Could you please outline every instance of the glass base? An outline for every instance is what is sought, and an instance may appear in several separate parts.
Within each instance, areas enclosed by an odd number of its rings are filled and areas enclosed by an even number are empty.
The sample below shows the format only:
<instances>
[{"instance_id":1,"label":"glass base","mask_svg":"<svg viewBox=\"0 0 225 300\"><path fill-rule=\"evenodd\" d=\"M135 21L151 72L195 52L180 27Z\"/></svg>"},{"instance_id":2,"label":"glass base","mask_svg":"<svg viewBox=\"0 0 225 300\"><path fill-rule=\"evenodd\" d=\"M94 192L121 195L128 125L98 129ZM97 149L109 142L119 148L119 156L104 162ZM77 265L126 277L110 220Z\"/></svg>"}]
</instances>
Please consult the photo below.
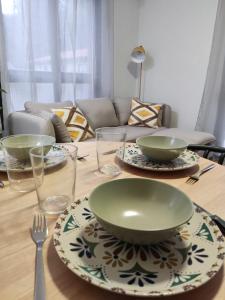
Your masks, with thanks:
<instances>
[{"instance_id":1,"label":"glass base","mask_svg":"<svg viewBox=\"0 0 225 300\"><path fill-rule=\"evenodd\" d=\"M52 196L48 197L43 201L41 202L40 207L41 211L44 213L53 215L62 213L70 203L70 199L68 196L64 195L58 195L56 196Z\"/></svg>"},{"instance_id":2,"label":"glass base","mask_svg":"<svg viewBox=\"0 0 225 300\"><path fill-rule=\"evenodd\" d=\"M28 178L30 179L15 180L11 179L9 180L10 184L10 188L11 188L16 191L21 192L29 192L35 190L35 182L33 178Z\"/></svg>"},{"instance_id":3,"label":"glass base","mask_svg":"<svg viewBox=\"0 0 225 300\"><path fill-rule=\"evenodd\" d=\"M101 169L100 167L100 172L101 172L108 176L115 177L113 176L118 176L121 172L120 168L117 165L108 164L104 165Z\"/></svg>"}]
</instances>

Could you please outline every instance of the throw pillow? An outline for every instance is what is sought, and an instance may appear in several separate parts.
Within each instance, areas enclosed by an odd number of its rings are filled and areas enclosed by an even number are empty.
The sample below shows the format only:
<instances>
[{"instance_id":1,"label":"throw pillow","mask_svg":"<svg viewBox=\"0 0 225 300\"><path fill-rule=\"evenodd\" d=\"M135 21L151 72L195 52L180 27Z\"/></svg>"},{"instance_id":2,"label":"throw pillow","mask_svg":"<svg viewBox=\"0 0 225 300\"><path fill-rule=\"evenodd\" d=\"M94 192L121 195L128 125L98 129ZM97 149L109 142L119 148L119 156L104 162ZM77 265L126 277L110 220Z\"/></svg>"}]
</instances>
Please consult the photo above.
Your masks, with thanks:
<instances>
[{"instance_id":1,"label":"throw pillow","mask_svg":"<svg viewBox=\"0 0 225 300\"><path fill-rule=\"evenodd\" d=\"M60 143L64 143L71 142L71 138L69 133L65 125L61 119L56 115L52 112L52 108L57 109L74 105L71 101L67 101L55 103L56 102L42 103L37 103L29 101L28 101L24 103L25 110L29 113L39 116L47 121L51 121L53 125L55 133L56 141L56 142Z\"/></svg>"},{"instance_id":2,"label":"throw pillow","mask_svg":"<svg viewBox=\"0 0 225 300\"><path fill-rule=\"evenodd\" d=\"M94 137L94 133L87 120L81 111L77 106L72 106L74 107L68 107L53 109L51 110L59 117L60 117L66 126L73 141L82 141L92 137Z\"/></svg>"},{"instance_id":3,"label":"throw pillow","mask_svg":"<svg viewBox=\"0 0 225 300\"><path fill-rule=\"evenodd\" d=\"M46 111L42 111L39 113L35 115L37 115L45 119L46 120L50 120L52 123L54 127L55 135L57 144L58 143L68 143L72 141L71 137L65 125L62 120L62 119L52 112Z\"/></svg>"},{"instance_id":4,"label":"throw pillow","mask_svg":"<svg viewBox=\"0 0 225 300\"><path fill-rule=\"evenodd\" d=\"M144 102L139 101L136 97L132 99L131 108L131 112L130 116L128 120L128 125L139 126L144 126L153 128L157 128L161 126L161 113L163 106L163 104L152 103Z\"/></svg>"}]
</instances>

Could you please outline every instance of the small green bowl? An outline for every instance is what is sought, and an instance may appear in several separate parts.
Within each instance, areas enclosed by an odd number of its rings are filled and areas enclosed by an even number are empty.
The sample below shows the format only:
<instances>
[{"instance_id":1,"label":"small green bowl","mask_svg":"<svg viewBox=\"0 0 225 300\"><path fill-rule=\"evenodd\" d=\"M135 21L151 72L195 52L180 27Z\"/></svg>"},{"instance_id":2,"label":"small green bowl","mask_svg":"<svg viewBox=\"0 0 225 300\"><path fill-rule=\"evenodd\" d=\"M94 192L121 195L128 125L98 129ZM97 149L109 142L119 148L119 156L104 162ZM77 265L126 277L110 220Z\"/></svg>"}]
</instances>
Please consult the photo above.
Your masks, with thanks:
<instances>
[{"instance_id":1,"label":"small green bowl","mask_svg":"<svg viewBox=\"0 0 225 300\"><path fill-rule=\"evenodd\" d=\"M55 137L50 136L46 135L30 134L20 134L16 135L12 135L7 137L2 138L1 141L2 146L4 147L8 154L19 160L23 160L24 161L29 160L29 153L30 149L36 146L43 146L45 154L49 151L51 147L55 142Z\"/></svg>"},{"instance_id":2,"label":"small green bowl","mask_svg":"<svg viewBox=\"0 0 225 300\"><path fill-rule=\"evenodd\" d=\"M156 180L137 178L128 178L124 179L115 180L102 184L93 190L89 197L89 205L96 218L106 231L112 234L121 240L136 244L145 244L156 243L167 239L176 234L177 230L191 218L194 212L192 202L186 194L174 187Z\"/></svg>"},{"instance_id":3,"label":"small green bowl","mask_svg":"<svg viewBox=\"0 0 225 300\"><path fill-rule=\"evenodd\" d=\"M186 149L188 145L187 144L184 140L176 138L165 136L145 136L137 139L136 142L139 147L144 155L148 157L149 159L157 161L169 161L175 159Z\"/></svg>"}]
</instances>

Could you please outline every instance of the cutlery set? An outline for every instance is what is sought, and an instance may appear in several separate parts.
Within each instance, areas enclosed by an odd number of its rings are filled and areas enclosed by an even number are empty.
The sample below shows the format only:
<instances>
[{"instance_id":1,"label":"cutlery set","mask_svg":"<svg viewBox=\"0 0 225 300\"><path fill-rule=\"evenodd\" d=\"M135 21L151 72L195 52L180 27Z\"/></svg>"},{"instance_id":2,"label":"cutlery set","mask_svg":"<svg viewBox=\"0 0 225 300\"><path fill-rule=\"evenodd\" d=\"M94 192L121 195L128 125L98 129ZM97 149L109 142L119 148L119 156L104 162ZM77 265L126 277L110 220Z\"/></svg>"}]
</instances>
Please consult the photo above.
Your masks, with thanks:
<instances>
[{"instance_id":1,"label":"cutlery set","mask_svg":"<svg viewBox=\"0 0 225 300\"><path fill-rule=\"evenodd\" d=\"M211 164L202 169L197 172L189 177L186 182L192 184L196 183L200 178L200 176L207 172L215 167L215 164Z\"/></svg>"},{"instance_id":2,"label":"cutlery set","mask_svg":"<svg viewBox=\"0 0 225 300\"><path fill-rule=\"evenodd\" d=\"M195 203L194 204L203 211L207 213L210 217L217 225L220 229L220 230L225 237L225 220L224 220L217 215L211 213L205 209L200 206L199 204ZM209 165L202 169L197 172L189 177L186 182L186 183L193 184L197 182L200 178L200 176L212 169L217 165L213 164L209 164Z\"/></svg>"}]
</instances>

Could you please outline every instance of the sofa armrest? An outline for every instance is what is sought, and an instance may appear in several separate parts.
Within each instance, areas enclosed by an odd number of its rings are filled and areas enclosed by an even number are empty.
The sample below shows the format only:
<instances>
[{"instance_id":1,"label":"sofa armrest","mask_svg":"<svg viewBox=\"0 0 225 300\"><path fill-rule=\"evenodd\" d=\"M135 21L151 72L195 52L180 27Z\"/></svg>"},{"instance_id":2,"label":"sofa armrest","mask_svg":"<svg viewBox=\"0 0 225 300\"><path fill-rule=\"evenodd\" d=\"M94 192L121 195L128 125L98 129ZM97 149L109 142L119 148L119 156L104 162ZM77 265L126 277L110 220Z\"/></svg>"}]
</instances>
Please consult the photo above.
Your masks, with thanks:
<instances>
[{"instance_id":1,"label":"sofa armrest","mask_svg":"<svg viewBox=\"0 0 225 300\"><path fill-rule=\"evenodd\" d=\"M162 126L165 127L170 128L171 118L171 108L168 104L164 104L162 119Z\"/></svg>"},{"instance_id":2,"label":"sofa armrest","mask_svg":"<svg viewBox=\"0 0 225 300\"><path fill-rule=\"evenodd\" d=\"M51 121L52 120L47 120L39 116L28 113L24 111L17 111L9 114L8 119L9 134L43 134L53 136L55 137L55 133L53 125Z\"/></svg>"}]
</instances>

